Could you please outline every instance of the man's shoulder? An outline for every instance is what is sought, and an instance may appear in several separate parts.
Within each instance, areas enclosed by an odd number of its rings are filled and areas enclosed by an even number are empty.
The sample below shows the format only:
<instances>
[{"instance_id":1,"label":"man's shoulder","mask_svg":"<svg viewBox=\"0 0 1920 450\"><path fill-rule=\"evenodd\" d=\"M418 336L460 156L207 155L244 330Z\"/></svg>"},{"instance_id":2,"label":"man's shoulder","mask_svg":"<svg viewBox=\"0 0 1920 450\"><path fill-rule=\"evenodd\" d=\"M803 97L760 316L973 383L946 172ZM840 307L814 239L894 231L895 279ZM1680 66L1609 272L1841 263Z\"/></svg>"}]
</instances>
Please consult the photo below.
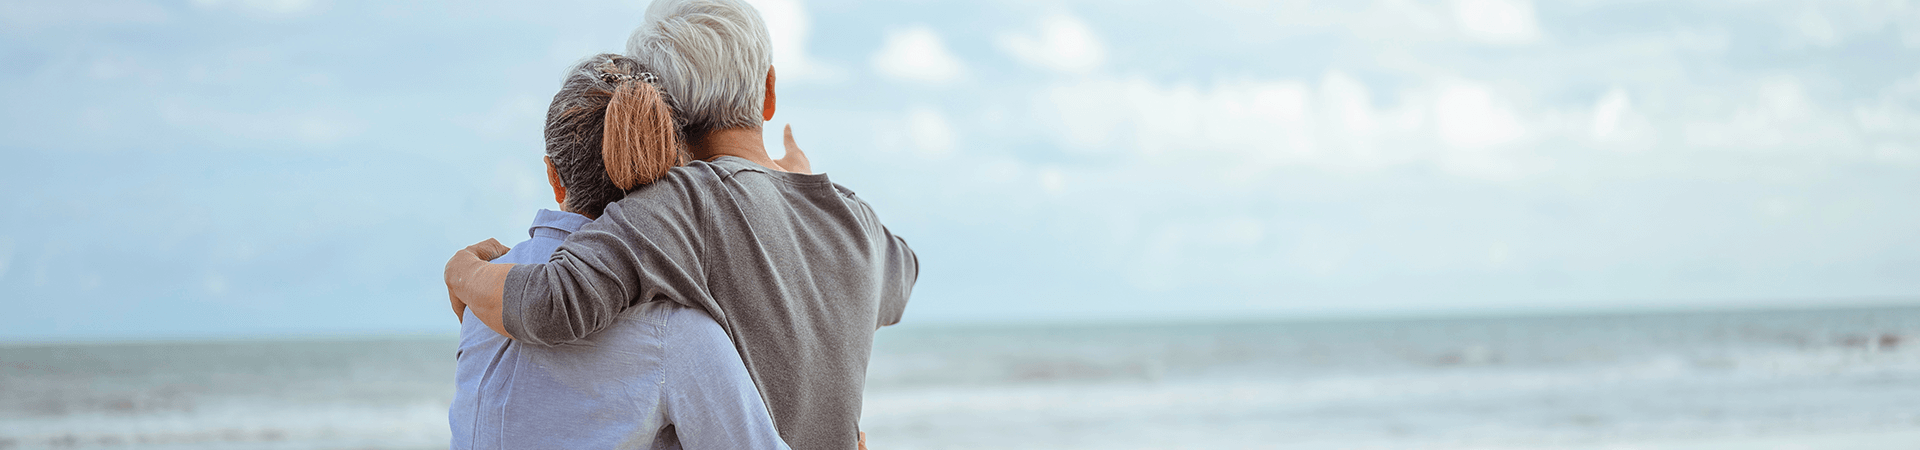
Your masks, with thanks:
<instances>
[{"instance_id":1,"label":"man's shoulder","mask_svg":"<svg viewBox=\"0 0 1920 450\"><path fill-rule=\"evenodd\" d=\"M701 161L693 161L686 165L675 167L656 180L636 188L628 193L618 203L624 203L634 200L661 200L702 195L710 192L709 188L720 183L740 169Z\"/></svg>"},{"instance_id":2,"label":"man's shoulder","mask_svg":"<svg viewBox=\"0 0 1920 450\"><path fill-rule=\"evenodd\" d=\"M641 202L649 207L671 206L674 202L700 201L711 198L733 196L732 191L765 189L780 190L792 188L831 187L841 193L843 197L851 197L851 191L827 181L824 175L793 174L775 171L735 158L722 158L715 161L695 161L672 169L659 179L630 191L618 203L632 207ZM767 183L742 182L746 180L761 180L772 181Z\"/></svg>"},{"instance_id":3,"label":"man's shoulder","mask_svg":"<svg viewBox=\"0 0 1920 450\"><path fill-rule=\"evenodd\" d=\"M848 187L834 182L825 174L802 174L777 171L735 158L722 158L715 161L696 161L673 169L660 179L632 191L620 200L608 206L606 214L632 219L651 218L632 222L650 222L661 225L709 214L727 214L748 211L782 211L808 216L821 212L831 215L838 215L850 210L857 215L870 214L869 206ZM785 207L769 207L777 202Z\"/></svg>"},{"instance_id":4,"label":"man's shoulder","mask_svg":"<svg viewBox=\"0 0 1920 450\"><path fill-rule=\"evenodd\" d=\"M757 165L734 157L722 157L712 161L698 160L670 169L667 175L662 177L660 181L683 182L718 182L743 172L753 172L765 169Z\"/></svg>"},{"instance_id":5,"label":"man's shoulder","mask_svg":"<svg viewBox=\"0 0 1920 450\"><path fill-rule=\"evenodd\" d=\"M695 204L708 202L707 198L714 195L714 189L722 177L697 161L687 166L676 167L660 178L627 192L624 197L606 206L603 217L628 218L639 216L676 216L695 208Z\"/></svg>"}]
</instances>

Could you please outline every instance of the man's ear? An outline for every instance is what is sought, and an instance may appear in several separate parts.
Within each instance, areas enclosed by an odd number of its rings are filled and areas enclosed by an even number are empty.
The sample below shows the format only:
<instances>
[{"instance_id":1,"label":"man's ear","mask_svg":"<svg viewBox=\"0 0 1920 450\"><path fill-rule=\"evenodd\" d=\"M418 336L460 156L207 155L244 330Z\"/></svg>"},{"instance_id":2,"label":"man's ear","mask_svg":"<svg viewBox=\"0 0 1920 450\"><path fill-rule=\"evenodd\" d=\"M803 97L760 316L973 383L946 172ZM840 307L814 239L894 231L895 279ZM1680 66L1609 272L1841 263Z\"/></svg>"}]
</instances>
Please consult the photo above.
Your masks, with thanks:
<instances>
[{"instance_id":1,"label":"man's ear","mask_svg":"<svg viewBox=\"0 0 1920 450\"><path fill-rule=\"evenodd\" d=\"M546 167L546 171L549 182L553 190L556 203L560 205L564 208L566 201L566 189L562 184L557 174L557 170L553 164L550 157L543 157Z\"/></svg>"},{"instance_id":2,"label":"man's ear","mask_svg":"<svg viewBox=\"0 0 1920 450\"><path fill-rule=\"evenodd\" d=\"M763 110L763 121L771 121L774 116L776 108L775 79L776 80L774 68L770 65L767 76Z\"/></svg>"}]
</instances>

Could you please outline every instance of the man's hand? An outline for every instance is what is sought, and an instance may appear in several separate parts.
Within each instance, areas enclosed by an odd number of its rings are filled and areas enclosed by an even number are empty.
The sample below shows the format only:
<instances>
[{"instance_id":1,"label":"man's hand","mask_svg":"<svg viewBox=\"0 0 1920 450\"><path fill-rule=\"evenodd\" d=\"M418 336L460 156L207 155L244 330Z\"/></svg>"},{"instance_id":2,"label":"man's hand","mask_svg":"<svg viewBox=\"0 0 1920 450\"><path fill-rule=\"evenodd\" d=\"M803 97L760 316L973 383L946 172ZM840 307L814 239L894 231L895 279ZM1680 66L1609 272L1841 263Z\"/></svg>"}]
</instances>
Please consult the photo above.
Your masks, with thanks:
<instances>
[{"instance_id":1,"label":"man's hand","mask_svg":"<svg viewBox=\"0 0 1920 450\"><path fill-rule=\"evenodd\" d=\"M491 261L505 255L511 250L509 247L505 246L494 239L490 238L486 240L467 247L462 251L472 252L479 259L486 261Z\"/></svg>"},{"instance_id":2,"label":"man's hand","mask_svg":"<svg viewBox=\"0 0 1920 450\"><path fill-rule=\"evenodd\" d=\"M790 124L784 127L784 145L786 153L781 159L774 161L784 170L790 172L809 174L813 173L810 167L810 162L806 155L798 146L792 132Z\"/></svg>"},{"instance_id":3,"label":"man's hand","mask_svg":"<svg viewBox=\"0 0 1920 450\"><path fill-rule=\"evenodd\" d=\"M443 275L447 286L451 305L457 320L463 322L467 304L458 297L454 284L455 281L461 279L469 266L477 260L482 263L498 258L511 250L494 239L488 240L469 246L455 253L445 267Z\"/></svg>"}]
</instances>

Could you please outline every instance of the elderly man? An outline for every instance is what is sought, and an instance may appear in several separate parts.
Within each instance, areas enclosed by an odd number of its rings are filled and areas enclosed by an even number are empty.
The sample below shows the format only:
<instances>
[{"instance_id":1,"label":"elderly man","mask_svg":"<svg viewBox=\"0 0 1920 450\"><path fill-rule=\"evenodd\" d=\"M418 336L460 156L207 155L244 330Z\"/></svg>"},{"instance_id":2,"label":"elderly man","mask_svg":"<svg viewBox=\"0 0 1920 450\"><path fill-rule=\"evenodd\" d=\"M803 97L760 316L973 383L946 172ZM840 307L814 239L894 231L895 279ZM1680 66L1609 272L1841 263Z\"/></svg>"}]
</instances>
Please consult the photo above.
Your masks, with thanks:
<instances>
[{"instance_id":1,"label":"elderly man","mask_svg":"<svg viewBox=\"0 0 1920 450\"><path fill-rule=\"evenodd\" d=\"M490 240L457 252L445 268L450 295L496 332L524 343L554 345L581 340L607 327L625 310L651 302L672 302L706 310L727 331L766 403L780 435L793 449L846 449L856 447L865 372L875 329L898 322L918 273L917 258L903 240L891 234L865 202L824 175L783 172L762 146L762 123L772 118L776 103L768 34L756 11L739 0L659 0L649 7L644 24L628 42L629 55L661 74L661 88L674 100L695 161L607 206L600 217L569 235L546 264L490 264L507 249Z\"/></svg>"}]
</instances>

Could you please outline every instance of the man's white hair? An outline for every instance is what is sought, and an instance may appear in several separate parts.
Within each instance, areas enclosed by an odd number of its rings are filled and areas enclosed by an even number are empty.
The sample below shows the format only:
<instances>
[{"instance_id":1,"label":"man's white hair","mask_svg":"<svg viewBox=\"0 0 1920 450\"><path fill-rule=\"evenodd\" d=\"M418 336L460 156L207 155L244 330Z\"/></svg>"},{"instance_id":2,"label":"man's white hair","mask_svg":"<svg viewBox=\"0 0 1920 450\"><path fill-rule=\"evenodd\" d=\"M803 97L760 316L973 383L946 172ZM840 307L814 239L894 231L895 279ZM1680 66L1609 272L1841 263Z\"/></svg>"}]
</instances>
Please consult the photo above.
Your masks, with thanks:
<instances>
[{"instance_id":1,"label":"man's white hair","mask_svg":"<svg viewBox=\"0 0 1920 450\"><path fill-rule=\"evenodd\" d=\"M771 65L771 42L765 23L755 9L742 0L654 0L648 8L643 25L634 31L627 44L627 54L660 75L661 83L690 138L715 130L739 128L759 128L764 121L762 114L767 76Z\"/></svg>"}]
</instances>

